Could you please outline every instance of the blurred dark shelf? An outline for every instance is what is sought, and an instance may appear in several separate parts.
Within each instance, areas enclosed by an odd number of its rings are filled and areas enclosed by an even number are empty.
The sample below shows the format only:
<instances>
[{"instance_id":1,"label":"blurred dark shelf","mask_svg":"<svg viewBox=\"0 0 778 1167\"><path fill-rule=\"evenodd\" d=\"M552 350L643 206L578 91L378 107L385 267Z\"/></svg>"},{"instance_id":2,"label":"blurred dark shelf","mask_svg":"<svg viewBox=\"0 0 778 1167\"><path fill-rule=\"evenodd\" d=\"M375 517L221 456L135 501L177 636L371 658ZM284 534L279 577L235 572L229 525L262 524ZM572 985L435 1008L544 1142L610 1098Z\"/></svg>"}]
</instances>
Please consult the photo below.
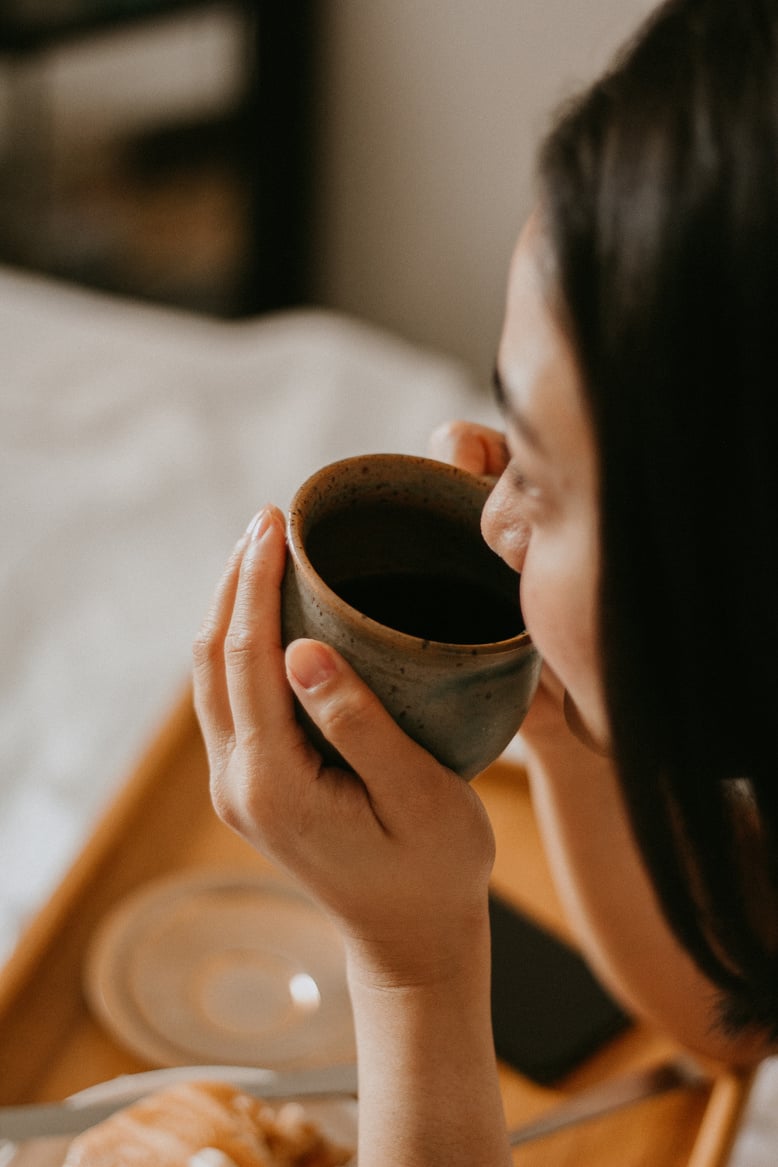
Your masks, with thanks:
<instances>
[{"instance_id":1,"label":"blurred dark shelf","mask_svg":"<svg viewBox=\"0 0 778 1167\"><path fill-rule=\"evenodd\" d=\"M129 138L118 137L91 169L89 158L69 190L52 190L46 154L51 126L45 85L23 89L16 124L15 155L6 159L0 218L0 261L45 272L94 287L225 316L243 316L306 302L310 247L311 148L316 0L140 0L81 0L18 0L11 8L6 0L0 13L0 69L7 66L10 78L45 65L45 50L111 29L150 23L160 17L210 8L230 9L241 23L242 59L236 107L209 117L165 121Z\"/></svg>"},{"instance_id":2,"label":"blurred dark shelf","mask_svg":"<svg viewBox=\"0 0 778 1167\"><path fill-rule=\"evenodd\" d=\"M199 8L213 7L213 0L5 0L0 16L0 52L19 54L37 52L91 35L129 25L147 22L151 18L157 18ZM251 8L257 6L248 2L244 6Z\"/></svg>"}]
</instances>

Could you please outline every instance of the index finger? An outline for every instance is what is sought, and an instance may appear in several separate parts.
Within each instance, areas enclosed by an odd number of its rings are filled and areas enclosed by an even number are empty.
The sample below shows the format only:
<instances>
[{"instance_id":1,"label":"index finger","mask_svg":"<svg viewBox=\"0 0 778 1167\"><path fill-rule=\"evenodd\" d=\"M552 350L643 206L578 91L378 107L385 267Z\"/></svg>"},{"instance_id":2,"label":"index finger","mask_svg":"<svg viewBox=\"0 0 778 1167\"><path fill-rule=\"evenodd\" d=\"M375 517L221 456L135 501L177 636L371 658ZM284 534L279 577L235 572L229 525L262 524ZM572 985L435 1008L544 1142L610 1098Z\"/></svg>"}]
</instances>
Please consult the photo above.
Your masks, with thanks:
<instances>
[{"instance_id":1,"label":"index finger","mask_svg":"<svg viewBox=\"0 0 778 1167\"><path fill-rule=\"evenodd\" d=\"M224 668L223 648L232 613L243 553L249 534L248 530L237 542L214 592L207 614L200 628L192 648L194 695L195 706L209 752L230 737L233 730L233 722Z\"/></svg>"},{"instance_id":2,"label":"index finger","mask_svg":"<svg viewBox=\"0 0 778 1167\"><path fill-rule=\"evenodd\" d=\"M268 743L294 729L296 736L301 732L295 720L292 695L287 682L281 638L281 592L285 563L285 537L283 515L275 508L267 508L248 539L240 566L231 618L224 643L226 679L236 736L243 739L251 738Z\"/></svg>"}]
</instances>

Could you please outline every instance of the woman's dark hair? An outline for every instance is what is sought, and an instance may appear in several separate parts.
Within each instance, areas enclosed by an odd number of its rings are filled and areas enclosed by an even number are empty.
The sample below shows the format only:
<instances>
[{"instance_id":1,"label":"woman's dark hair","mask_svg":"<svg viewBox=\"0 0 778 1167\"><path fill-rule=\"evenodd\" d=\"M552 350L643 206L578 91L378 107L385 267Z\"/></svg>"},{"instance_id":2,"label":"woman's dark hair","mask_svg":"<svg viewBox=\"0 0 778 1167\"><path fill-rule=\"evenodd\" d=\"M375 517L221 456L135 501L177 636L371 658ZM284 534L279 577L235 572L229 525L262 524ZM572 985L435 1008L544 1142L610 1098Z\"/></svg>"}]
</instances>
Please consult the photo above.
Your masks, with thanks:
<instances>
[{"instance_id":1,"label":"woman's dark hair","mask_svg":"<svg viewBox=\"0 0 778 1167\"><path fill-rule=\"evenodd\" d=\"M721 990L723 1020L734 1028L756 1025L778 1038L778 930L764 923L771 915L778 925L778 362L778 0L672 0L655 12L603 79L563 111L540 151L540 194L565 322L577 354L601 460L601 648L615 755L632 824L667 919L680 941Z\"/></svg>"}]
</instances>

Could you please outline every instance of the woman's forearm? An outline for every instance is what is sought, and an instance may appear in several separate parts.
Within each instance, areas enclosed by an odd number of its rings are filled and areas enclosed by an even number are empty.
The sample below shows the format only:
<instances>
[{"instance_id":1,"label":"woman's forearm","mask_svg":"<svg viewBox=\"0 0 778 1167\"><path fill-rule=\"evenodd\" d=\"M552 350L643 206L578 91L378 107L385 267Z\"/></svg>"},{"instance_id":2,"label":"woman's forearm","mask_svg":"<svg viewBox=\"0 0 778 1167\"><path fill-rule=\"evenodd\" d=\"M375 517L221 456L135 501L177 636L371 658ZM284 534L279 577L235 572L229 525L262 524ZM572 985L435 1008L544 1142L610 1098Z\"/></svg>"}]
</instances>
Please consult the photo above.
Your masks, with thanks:
<instances>
[{"instance_id":1,"label":"woman's forearm","mask_svg":"<svg viewBox=\"0 0 778 1167\"><path fill-rule=\"evenodd\" d=\"M357 1032L360 1106L359 1131L359 1160L361 1167L459 1167L505 1167L510 1161L491 1030L488 923L485 917L480 936L469 936L464 963L436 985L380 987L354 960L349 960L350 984Z\"/></svg>"}]
</instances>

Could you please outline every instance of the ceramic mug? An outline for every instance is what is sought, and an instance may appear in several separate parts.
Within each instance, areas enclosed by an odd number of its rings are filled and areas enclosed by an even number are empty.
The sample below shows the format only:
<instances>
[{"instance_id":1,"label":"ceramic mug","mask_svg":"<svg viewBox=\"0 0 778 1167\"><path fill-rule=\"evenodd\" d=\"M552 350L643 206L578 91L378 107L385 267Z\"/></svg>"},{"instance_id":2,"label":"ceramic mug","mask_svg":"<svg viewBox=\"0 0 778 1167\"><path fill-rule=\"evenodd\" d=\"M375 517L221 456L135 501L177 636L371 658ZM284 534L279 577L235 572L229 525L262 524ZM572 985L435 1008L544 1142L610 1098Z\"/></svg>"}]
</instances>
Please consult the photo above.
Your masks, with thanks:
<instances>
[{"instance_id":1,"label":"ceramic mug","mask_svg":"<svg viewBox=\"0 0 778 1167\"><path fill-rule=\"evenodd\" d=\"M527 712L539 678L541 660L524 627L519 604L518 576L483 542L479 518L494 481L427 458L390 454L352 457L325 467L311 476L294 495L289 512L287 534L289 554L283 588L283 641L309 636L333 646L362 677L404 731L462 777L470 779L487 767L507 746ZM298 716L327 761L344 762L298 706Z\"/></svg>"}]
</instances>

